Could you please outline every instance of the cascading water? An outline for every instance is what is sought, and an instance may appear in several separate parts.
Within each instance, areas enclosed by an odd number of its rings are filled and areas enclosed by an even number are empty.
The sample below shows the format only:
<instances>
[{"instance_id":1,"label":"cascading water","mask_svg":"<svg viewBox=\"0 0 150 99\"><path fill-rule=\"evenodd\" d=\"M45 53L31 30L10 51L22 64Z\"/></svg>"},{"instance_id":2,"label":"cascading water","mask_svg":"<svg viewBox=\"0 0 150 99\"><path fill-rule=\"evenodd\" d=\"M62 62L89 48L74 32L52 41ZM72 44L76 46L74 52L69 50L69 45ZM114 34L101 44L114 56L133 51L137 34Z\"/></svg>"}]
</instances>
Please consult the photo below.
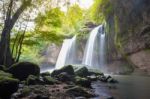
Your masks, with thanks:
<instances>
[{"instance_id":1,"label":"cascading water","mask_svg":"<svg viewBox=\"0 0 150 99\"><path fill-rule=\"evenodd\" d=\"M105 46L105 38L104 27L105 26L101 25L97 27L92 30L89 37L88 41L86 45L85 53L84 54L82 64L84 64L92 68L94 68L101 69L104 65L105 61L104 63L105 59L104 58L105 54L104 56ZM99 41L101 42L98 42Z\"/></svg>"},{"instance_id":2,"label":"cascading water","mask_svg":"<svg viewBox=\"0 0 150 99\"><path fill-rule=\"evenodd\" d=\"M55 67L55 69L58 69L64 66L65 65L70 64L74 64L76 57L75 58L76 46L76 36L75 36L71 39L66 39L63 41L62 48L61 49L58 57L57 60Z\"/></svg>"}]
</instances>

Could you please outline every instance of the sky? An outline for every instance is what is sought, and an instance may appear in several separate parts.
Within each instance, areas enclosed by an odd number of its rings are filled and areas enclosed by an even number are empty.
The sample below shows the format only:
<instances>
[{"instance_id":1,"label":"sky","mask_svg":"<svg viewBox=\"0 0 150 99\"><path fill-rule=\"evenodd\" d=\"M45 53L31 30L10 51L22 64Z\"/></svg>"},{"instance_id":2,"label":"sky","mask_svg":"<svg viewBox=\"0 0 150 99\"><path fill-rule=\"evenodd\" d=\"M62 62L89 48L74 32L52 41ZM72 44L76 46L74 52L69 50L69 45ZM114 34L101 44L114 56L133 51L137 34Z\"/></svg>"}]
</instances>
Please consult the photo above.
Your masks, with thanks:
<instances>
[{"instance_id":1,"label":"sky","mask_svg":"<svg viewBox=\"0 0 150 99\"><path fill-rule=\"evenodd\" d=\"M87 9L91 6L92 6L93 2L93 0L70 0L71 5L72 5L76 3L77 4L82 8ZM67 9L66 7L62 5L61 7L62 11L65 11L66 13ZM78 1L80 2L77 2Z\"/></svg>"}]
</instances>

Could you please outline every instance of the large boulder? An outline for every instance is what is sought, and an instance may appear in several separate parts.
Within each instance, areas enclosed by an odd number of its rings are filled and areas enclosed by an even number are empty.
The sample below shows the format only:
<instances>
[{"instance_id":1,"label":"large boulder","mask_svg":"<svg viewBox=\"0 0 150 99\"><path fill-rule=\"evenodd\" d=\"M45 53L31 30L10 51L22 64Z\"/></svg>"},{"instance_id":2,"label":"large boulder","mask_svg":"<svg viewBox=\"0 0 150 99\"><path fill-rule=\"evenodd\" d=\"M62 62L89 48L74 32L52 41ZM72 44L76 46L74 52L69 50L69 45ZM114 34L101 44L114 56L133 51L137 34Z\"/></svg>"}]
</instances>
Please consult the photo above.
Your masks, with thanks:
<instances>
[{"instance_id":1,"label":"large boulder","mask_svg":"<svg viewBox=\"0 0 150 99\"><path fill-rule=\"evenodd\" d=\"M72 65L68 65L61 68L62 69L54 70L51 74L51 76L55 77L56 76L64 72L65 72L69 75L74 75L74 73L75 75L74 70Z\"/></svg>"},{"instance_id":2,"label":"large boulder","mask_svg":"<svg viewBox=\"0 0 150 99\"><path fill-rule=\"evenodd\" d=\"M83 87L87 87L90 88L91 86L91 81L89 79L85 78L83 78L78 76L76 77L75 78L75 84L79 85Z\"/></svg>"},{"instance_id":3,"label":"large boulder","mask_svg":"<svg viewBox=\"0 0 150 99\"><path fill-rule=\"evenodd\" d=\"M88 69L84 66L80 66L76 68L75 71L76 76L78 76L85 77L89 75Z\"/></svg>"},{"instance_id":4,"label":"large boulder","mask_svg":"<svg viewBox=\"0 0 150 99\"><path fill-rule=\"evenodd\" d=\"M70 82L70 81L74 82L74 80L75 80L73 75L69 75L65 72L61 72L63 73L60 73L57 77L58 80L64 82Z\"/></svg>"},{"instance_id":5,"label":"large boulder","mask_svg":"<svg viewBox=\"0 0 150 99\"><path fill-rule=\"evenodd\" d=\"M2 71L0 71L0 98L3 99L9 99L12 94L18 90L19 84L19 80L12 77L12 75L8 73L6 73Z\"/></svg>"},{"instance_id":6,"label":"large boulder","mask_svg":"<svg viewBox=\"0 0 150 99\"><path fill-rule=\"evenodd\" d=\"M19 79L20 80L26 80L26 78L30 75L39 76L40 72L40 70L39 66L33 63L27 62L18 62L20 63L13 64L8 70L9 72L13 74L13 76Z\"/></svg>"}]
</instances>

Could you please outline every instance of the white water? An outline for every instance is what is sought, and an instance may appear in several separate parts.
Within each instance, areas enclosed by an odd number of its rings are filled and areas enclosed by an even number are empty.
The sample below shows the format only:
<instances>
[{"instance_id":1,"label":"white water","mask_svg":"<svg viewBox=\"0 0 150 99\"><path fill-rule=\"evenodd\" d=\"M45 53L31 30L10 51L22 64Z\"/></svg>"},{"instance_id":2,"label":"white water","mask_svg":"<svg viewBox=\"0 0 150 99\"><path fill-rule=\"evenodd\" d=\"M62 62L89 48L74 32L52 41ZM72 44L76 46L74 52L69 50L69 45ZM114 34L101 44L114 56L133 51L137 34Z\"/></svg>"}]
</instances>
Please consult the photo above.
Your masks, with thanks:
<instances>
[{"instance_id":1,"label":"white water","mask_svg":"<svg viewBox=\"0 0 150 99\"><path fill-rule=\"evenodd\" d=\"M89 37L88 42L87 42L85 51L83 59L82 64L88 65L89 67L96 68L101 69L99 68L103 67L104 63L104 54L105 46L104 48L105 44L105 35L104 30L102 25L101 25L97 27L92 30ZM99 41L101 42L96 42Z\"/></svg>"},{"instance_id":2,"label":"white water","mask_svg":"<svg viewBox=\"0 0 150 99\"><path fill-rule=\"evenodd\" d=\"M105 33L102 33L100 36L100 68L102 69L106 69L104 68L105 66L104 67L105 63ZM102 32L103 32L103 31L102 30Z\"/></svg>"},{"instance_id":3,"label":"white water","mask_svg":"<svg viewBox=\"0 0 150 99\"><path fill-rule=\"evenodd\" d=\"M65 39L63 42L62 47L60 51L59 55L57 59L56 66L55 64L55 69L59 69L64 66L68 64L74 64L76 56L75 58L75 56L76 46L75 48L76 44L76 36L72 37L74 38L69 39Z\"/></svg>"}]
</instances>

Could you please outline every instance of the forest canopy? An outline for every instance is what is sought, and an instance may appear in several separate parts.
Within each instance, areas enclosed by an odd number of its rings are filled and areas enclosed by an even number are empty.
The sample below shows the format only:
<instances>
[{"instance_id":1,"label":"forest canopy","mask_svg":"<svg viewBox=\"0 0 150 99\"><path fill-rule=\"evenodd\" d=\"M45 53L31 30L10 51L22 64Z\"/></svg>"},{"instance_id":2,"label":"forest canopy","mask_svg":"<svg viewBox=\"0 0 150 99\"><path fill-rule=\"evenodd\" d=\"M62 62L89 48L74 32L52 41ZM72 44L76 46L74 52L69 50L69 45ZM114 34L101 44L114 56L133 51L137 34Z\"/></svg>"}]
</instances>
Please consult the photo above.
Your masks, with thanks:
<instances>
[{"instance_id":1,"label":"forest canopy","mask_svg":"<svg viewBox=\"0 0 150 99\"><path fill-rule=\"evenodd\" d=\"M97 24L105 22L104 21L104 17L103 10L99 6L101 3L106 5L106 4L108 0L104 1L105 0L89 0L94 3L92 4L94 5L89 5L89 7L84 8L86 7L81 6L81 0L77 0L73 2L72 1L72 0L39 0L1 0L0 3L0 25L1 39L0 46L4 46L0 48L0 52L1 50L2 54L0 58L0 63L3 64L8 65L14 63L12 62L17 62L20 60L31 60L35 62L39 62L40 56L39 52L41 52L45 47L47 45L51 43L56 43L54 44L60 45L62 42L64 38L68 38L71 37L76 34L80 34L80 30L83 28L87 21L88 22L92 22ZM30 50L33 49L35 50Z\"/></svg>"}]
</instances>

